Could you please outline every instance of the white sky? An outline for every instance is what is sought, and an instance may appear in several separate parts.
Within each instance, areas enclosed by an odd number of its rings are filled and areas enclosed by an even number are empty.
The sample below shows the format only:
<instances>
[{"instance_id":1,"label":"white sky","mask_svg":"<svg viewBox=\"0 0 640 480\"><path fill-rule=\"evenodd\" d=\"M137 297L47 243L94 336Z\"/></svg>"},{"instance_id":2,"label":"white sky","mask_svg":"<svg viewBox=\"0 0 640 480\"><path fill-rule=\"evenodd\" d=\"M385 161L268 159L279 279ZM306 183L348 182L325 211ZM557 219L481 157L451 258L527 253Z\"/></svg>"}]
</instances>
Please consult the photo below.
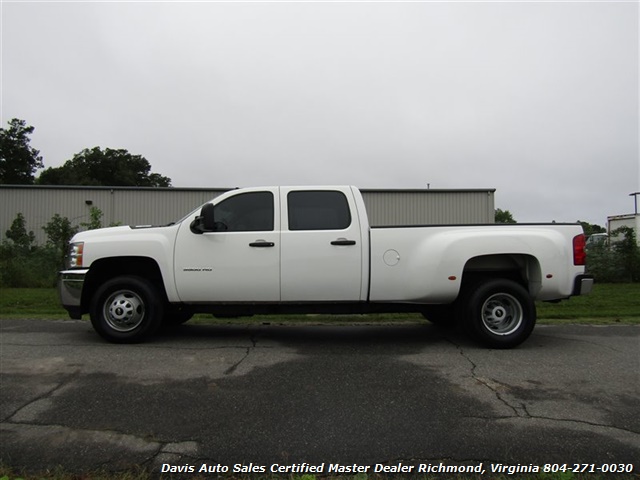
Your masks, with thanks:
<instances>
[{"instance_id":1,"label":"white sky","mask_svg":"<svg viewBox=\"0 0 640 480\"><path fill-rule=\"evenodd\" d=\"M496 207L510 210L518 221L587 221L605 226L607 215L633 212L633 192L640 191L639 133L639 6L637 2L246 2L47 2L1 1L2 20L2 125L17 116L36 128L30 144L41 151L46 167L59 166L83 149L96 146L125 149L148 158L153 171L170 177L176 187L222 187L289 184L354 184L362 188L486 188L496 188Z\"/></svg>"}]
</instances>

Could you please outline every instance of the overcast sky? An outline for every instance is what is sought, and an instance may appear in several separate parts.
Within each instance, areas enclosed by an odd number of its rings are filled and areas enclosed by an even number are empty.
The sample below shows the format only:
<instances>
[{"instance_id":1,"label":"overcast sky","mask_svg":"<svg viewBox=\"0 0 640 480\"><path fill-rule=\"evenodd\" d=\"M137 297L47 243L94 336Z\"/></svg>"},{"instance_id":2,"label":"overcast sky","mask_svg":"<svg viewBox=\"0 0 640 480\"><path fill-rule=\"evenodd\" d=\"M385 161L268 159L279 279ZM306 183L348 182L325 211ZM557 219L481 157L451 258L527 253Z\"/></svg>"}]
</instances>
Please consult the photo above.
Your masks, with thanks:
<instances>
[{"instance_id":1,"label":"overcast sky","mask_svg":"<svg viewBox=\"0 0 640 480\"><path fill-rule=\"evenodd\" d=\"M2 125L17 116L36 128L31 145L40 150L47 167L59 166L86 147L123 148L147 158L155 172L171 177L175 187L223 187L290 184L352 184L364 188L477 188L496 188L496 207L510 210L518 221L587 221L605 226L606 216L634 212L632 192L640 191L639 130L639 10L637 2L386 2L382 3L268 2L236 3L192 2L2 2Z\"/></svg>"}]
</instances>

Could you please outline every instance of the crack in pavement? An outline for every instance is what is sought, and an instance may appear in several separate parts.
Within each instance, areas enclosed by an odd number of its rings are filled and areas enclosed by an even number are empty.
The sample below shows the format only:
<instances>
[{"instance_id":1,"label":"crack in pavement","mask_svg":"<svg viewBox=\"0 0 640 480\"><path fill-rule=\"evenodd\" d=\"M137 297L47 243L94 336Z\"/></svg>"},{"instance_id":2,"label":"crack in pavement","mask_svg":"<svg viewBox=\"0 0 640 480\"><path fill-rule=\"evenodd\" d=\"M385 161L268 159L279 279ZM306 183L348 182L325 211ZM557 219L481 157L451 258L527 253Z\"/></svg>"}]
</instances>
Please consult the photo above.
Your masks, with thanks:
<instances>
[{"instance_id":1,"label":"crack in pavement","mask_svg":"<svg viewBox=\"0 0 640 480\"><path fill-rule=\"evenodd\" d=\"M252 343L252 345L246 348L246 352L244 356L237 362L226 370L224 371L224 375L229 375L233 374L242 363L248 358L251 353L256 347L258 341L255 334L250 335L250 340Z\"/></svg>"},{"instance_id":2,"label":"crack in pavement","mask_svg":"<svg viewBox=\"0 0 640 480\"><path fill-rule=\"evenodd\" d=\"M49 400L53 397L56 392L68 385L69 385L80 376L81 372L78 368L75 371L65 377L65 378L52 388L45 392L29 400L21 406L17 407L14 411L3 418L3 422L16 423L29 423L25 421L21 422L20 420L11 420L16 417L20 417L21 412L28 409L38 402Z\"/></svg>"},{"instance_id":3,"label":"crack in pavement","mask_svg":"<svg viewBox=\"0 0 640 480\"><path fill-rule=\"evenodd\" d=\"M451 343L456 346L460 354L471 366L471 377L491 391L500 402L509 408L514 412L514 416L490 417L498 420L511 420L515 418L527 419L556 422L600 429L627 434L638 435L639 433L632 430L607 424L592 422L586 420L570 419L558 417L550 417L539 415L531 414L524 402L519 402L519 405L513 405L510 401L503 397L499 391L499 387L507 388L510 386L493 379L487 379L476 374L477 365L469 357L461 346L456 344L450 340L447 340ZM476 418L487 419L488 417L474 417Z\"/></svg>"},{"instance_id":4,"label":"crack in pavement","mask_svg":"<svg viewBox=\"0 0 640 480\"><path fill-rule=\"evenodd\" d=\"M184 457L198 458L199 444L191 441L175 442L159 441L113 430L104 430L73 428L62 425L3 422L0 426L0 437L7 447L4 452L5 460L11 456L11 451L20 451L21 455L32 456L44 467L52 467L58 464L61 457L67 457L78 460L81 469L110 469L134 465L146 465L153 467L163 460L174 461ZM38 445L47 444L45 452Z\"/></svg>"},{"instance_id":5,"label":"crack in pavement","mask_svg":"<svg viewBox=\"0 0 640 480\"><path fill-rule=\"evenodd\" d=\"M593 427L599 429L611 430L614 431L637 436L640 438L640 433L630 429L615 426L607 424L592 422L585 420L570 419L537 415L532 415L528 418L535 420L547 421L559 423L565 423L574 424L586 427ZM505 417L506 420L514 417Z\"/></svg>"},{"instance_id":6,"label":"crack in pavement","mask_svg":"<svg viewBox=\"0 0 640 480\"><path fill-rule=\"evenodd\" d=\"M135 454L143 456L134 464L155 467L161 464L199 458L200 443L193 441L164 441L113 429L103 429L70 427L62 424L45 424L28 421L12 420L11 418L0 423L0 438L12 438L11 445L22 444L27 446L22 448L27 449L41 442L43 438L50 437L55 440L45 443L49 445L48 450L53 451L59 448L65 448L75 451L86 450L87 446L92 444L101 451L103 459L94 464L92 468L110 468L122 455L129 456ZM39 396L39 400L45 398L69 382L63 382L46 394ZM115 448L107 448L110 444Z\"/></svg>"},{"instance_id":7,"label":"crack in pavement","mask_svg":"<svg viewBox=\"0 0 640 480\"><path fill-rule=\"evenodd\" d=\"M50 429L89 435L92 436L103 436L107 438L121 437L125 437L150 446L158 446L156 454L152 455L151 459L157 455L162 454L173 454L195 458L197 458L197 451L199 448L199 443L195 441L185 441L175 442L158 440L122 431L111 429L103 429L70 427L62 424L47 424L23 421L13 421L9 420L4 422L0 422L0 430L4 431L22 428L27 428L43 430L44 429Z\"/></svg>"},{"instance_id":8,"label":"crack in pavement","mask_svg":"<svg viewBox=\"0 0 640 480\"><path fill-rule=\"evenodd\" d=\"M462 347L449 339L445 339L449 342L453 344L457 349L459 353L471 366L471 376L474 380L483 385L492 392L499 401L514 412L514 416L522 418L530 418L532 417L527 410L523 402L519 405L514 405L504 398L498 390L498 387L504 386L503 384L493 379L489 379L478 376L476 372L477 366L468 356Z\"/></svg>"}]
</instances>

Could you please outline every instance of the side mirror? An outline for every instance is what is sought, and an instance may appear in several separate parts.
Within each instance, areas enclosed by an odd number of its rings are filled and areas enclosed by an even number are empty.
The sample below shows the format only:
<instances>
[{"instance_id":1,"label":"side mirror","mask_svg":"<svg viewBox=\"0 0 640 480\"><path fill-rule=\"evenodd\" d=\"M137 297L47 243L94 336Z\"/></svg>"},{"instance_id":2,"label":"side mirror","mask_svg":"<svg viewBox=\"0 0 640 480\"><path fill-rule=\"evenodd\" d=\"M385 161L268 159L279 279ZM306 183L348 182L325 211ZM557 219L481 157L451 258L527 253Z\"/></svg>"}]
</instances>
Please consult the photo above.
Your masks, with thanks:
<instances>
[{"instance_id":1,"label":"side mirror","mask_svg":"<svg viewBox=\"0 0 640 480\"><path fill-rule=\"evenodd\" d=\"M205 232L211 232L216 230L216 227L214 217L214 205L210 203L206 203L202 208L199 216L197 216L190 226L191 231L196 234L201 234Z\"/></svg>"},{"instance_id":2,"label":"side mirror","mask_svg":"<svg viewBox=\"0 0 640 480\"><path fill-rule=\"evenodd\" d=\"M214 209L214 205L210 203L206 203L201 210L201 215L203 231L210 232L215 230Z\"/></svg>"}]
</instances>

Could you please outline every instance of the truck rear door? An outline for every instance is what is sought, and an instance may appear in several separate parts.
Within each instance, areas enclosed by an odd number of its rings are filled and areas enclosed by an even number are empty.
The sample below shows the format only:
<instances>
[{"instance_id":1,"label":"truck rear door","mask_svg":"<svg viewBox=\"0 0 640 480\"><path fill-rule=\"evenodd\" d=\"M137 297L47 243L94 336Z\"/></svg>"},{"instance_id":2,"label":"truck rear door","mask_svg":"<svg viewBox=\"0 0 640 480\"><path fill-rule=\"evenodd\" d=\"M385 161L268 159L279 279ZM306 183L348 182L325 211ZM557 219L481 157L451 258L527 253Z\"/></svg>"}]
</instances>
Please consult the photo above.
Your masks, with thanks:
<instances>
[{"instance_id":1,"label":"truck rear door","mask_svg":"<svg viewBox=\"0 0 640 480\"><path fill-rule=\"evenodd\" d=\"M362 231L352 192L348 187L303 189L282 187L280 193L282 229L281 234L281 301L286 302L360 301L362 294L362 264L363 244Z\"/></svg>"}]
</instances>

